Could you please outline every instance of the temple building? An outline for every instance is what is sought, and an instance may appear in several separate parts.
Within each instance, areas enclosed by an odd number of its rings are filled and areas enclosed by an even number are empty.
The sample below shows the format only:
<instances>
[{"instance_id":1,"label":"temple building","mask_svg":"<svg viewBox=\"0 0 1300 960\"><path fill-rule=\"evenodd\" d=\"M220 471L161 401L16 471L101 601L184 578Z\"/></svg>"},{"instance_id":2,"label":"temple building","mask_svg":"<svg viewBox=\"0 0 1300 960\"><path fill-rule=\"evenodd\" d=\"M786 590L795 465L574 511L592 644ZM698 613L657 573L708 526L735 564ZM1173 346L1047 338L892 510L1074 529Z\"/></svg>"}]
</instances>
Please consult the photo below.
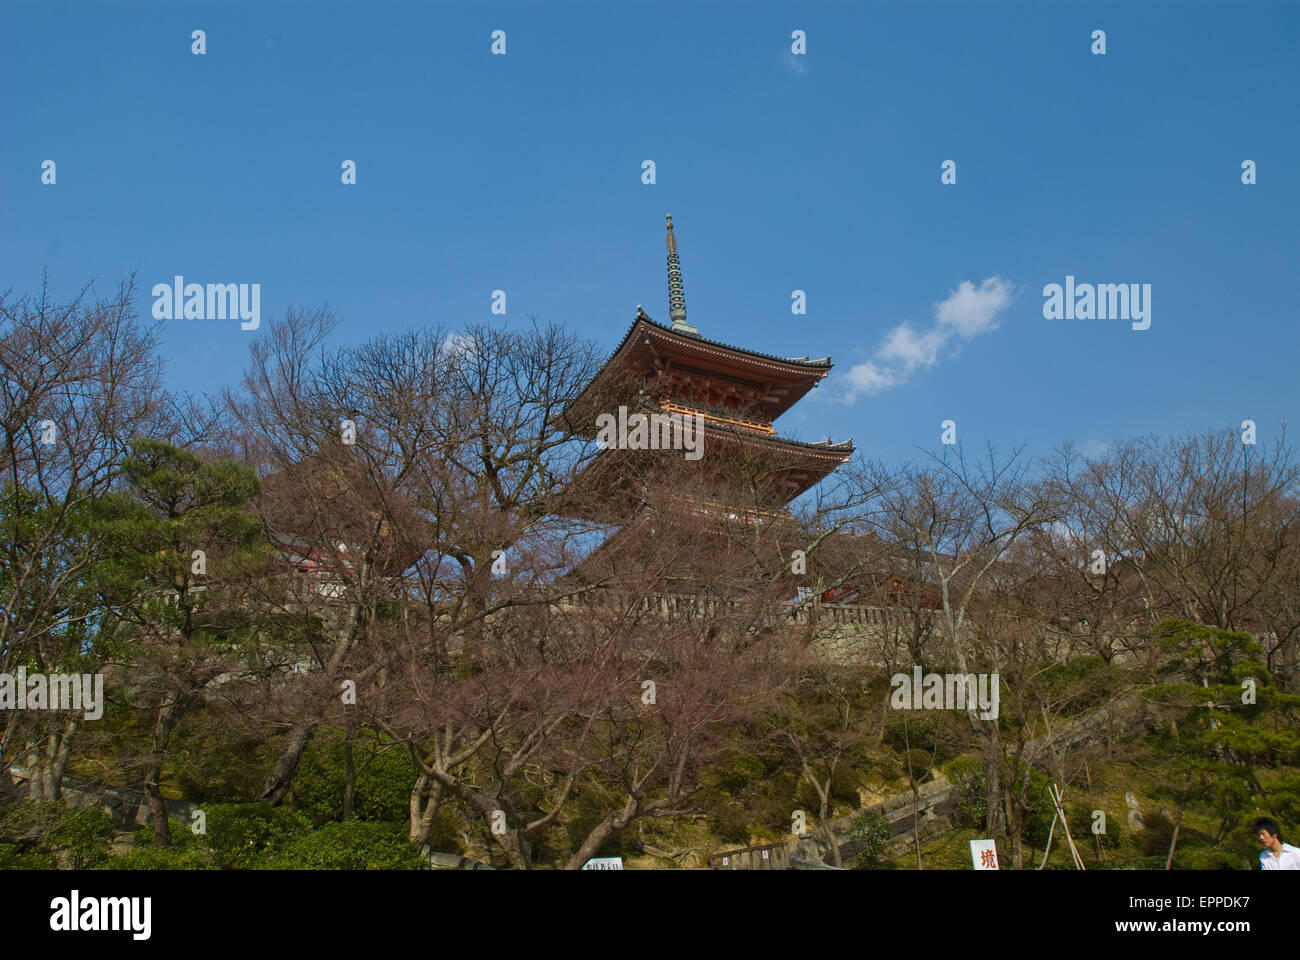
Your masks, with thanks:
<instances>
[{"instance_id":1,"label":"temple building","mask_svg":"<svg viewBox=\"0 0 1300 960\"><path fill-rule=\"evenodd\" d=\"M779 357L705 338L688 322L680 263L671 215L667 219L667 260L670 326L656 322L640 307L624 338L590 383L568 406L562 417L577 434L596 439L598 418L625 410L627 420L639 415L661 422L672 416L686 428L701 426L701 454L690 458L675 450L646 451L629 444L609 444L571 485L568 513L622 528L600 552L604 552L636 526L650 487L658 481L674 490L684 510L699 517L750 524L784 515L787 505L847 461L853 452L852 442L804 442L780 436L772 424L826 377L832 367L831 358Z\"/></svg>"}]
</instances>

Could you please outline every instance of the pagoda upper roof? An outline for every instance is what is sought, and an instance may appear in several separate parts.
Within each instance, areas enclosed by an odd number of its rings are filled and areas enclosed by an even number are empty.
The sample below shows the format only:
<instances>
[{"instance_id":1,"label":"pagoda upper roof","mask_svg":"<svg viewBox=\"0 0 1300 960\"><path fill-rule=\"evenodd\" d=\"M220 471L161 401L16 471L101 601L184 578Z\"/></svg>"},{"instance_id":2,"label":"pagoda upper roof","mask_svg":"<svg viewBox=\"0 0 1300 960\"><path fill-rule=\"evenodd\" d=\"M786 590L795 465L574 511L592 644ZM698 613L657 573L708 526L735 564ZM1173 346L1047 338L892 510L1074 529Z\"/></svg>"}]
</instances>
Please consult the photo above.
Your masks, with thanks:
<instances>
[{"instance_id":1,"label":"pagoda upper roof","mask_svg":"<svg viewBox=\"0 0 1300 960\"><path fill-rule=\"evenodd\" d=\"M673 330L669 327L656 322L640 310L623 341L624 345L635 331L638 324L643 323L671 336L759 359L800 368L813 368L828 372L834 364L829 356L811 361L808 356L793 358L783 358L707 339L699 334Z\"/></svg>"},{"instance_id":2,"label":"pagoda upper roof","mask_svg":"<svg viewBox=\"0 0 1300 960\"><path fill-rule=\"evenodd\" d=\"M773 420L790 408L827 375L833 365L830 356L814 360L807 357L783 358L707 339L697 334L673 329L655 322L638 307L638 313L623 339L590 383L567 407L571 411L592 388L606 379L640 368L654 369L656 359L693 373L743 382L765 389L764 412ZM780 392L766 393L775 387Z\"/></svg>"}]
</instances>

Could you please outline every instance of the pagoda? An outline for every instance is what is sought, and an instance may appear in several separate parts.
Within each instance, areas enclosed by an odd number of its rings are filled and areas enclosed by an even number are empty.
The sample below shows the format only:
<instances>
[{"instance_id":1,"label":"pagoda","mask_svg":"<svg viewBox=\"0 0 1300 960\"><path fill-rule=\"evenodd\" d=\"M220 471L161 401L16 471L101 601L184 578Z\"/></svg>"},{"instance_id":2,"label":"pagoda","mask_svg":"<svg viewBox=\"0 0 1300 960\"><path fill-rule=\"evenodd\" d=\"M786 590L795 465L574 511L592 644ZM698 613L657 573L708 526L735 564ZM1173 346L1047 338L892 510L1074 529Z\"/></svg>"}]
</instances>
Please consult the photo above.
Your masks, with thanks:
<instances>
[{"instance_id":1,"label":"pagoda","mask_svg":"<svg viewBox=\"0 0 1300 960\"><path fill-rule=\"evenodd\" d=\"M560 417L575 434L595 438L597 417L626 408L647 418L671 416L702 428L703 457L686 457L673 450L604 449L570 485L567 513L621 528L597 553L604 553L640 522L650 485L668 485L683 511L713 521L754 524L789 514L787 505L851 458L853 442L805 442L779 436L772 424L825 378L832 367L831 358L779 357L705 338L688 321L673 218L668 214L666 239L670 326L657 323L638 305L636 317L618 347Z\"/></svg>"}]
</instances>

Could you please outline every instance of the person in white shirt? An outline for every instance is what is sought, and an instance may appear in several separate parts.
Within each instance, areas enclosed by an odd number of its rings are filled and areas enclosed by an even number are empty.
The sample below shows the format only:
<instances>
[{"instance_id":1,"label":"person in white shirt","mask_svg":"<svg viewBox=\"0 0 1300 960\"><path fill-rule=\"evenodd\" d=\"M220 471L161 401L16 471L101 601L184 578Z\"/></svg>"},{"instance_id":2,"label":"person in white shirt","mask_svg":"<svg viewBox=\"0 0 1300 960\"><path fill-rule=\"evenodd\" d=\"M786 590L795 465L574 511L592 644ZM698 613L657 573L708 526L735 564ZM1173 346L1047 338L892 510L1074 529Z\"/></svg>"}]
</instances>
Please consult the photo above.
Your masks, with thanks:
<instances>
[{"instance_id":1,"label":"person in white shirt","mask_svg":"<svg viewBox=\"0 0 1300 960\"><path fill-rule=\"evenodd\" d=\"M1264 849L1260 853L1261 870L1300 870L1300 848L1283 842L1280 825L1272 818L1262 817L1254 821L1252 828Z\"/></svg>"}]
</instances>

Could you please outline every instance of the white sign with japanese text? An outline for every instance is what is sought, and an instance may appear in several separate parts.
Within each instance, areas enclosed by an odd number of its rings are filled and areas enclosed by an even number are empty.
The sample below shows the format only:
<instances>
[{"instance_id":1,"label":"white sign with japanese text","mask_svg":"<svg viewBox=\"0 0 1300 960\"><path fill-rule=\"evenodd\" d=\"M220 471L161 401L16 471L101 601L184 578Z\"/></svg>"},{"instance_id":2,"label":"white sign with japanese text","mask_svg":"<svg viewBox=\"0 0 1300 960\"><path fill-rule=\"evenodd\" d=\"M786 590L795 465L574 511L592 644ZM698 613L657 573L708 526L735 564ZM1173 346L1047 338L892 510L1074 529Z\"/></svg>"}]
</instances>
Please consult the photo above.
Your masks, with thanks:
<instances>
[{"instance_id":1,"label":"white sign with japanese text","mask_svg":"<svg viewBox=\"0 0 1300 960\"><path fill-rule=\"evenodd\" d=\"M990 839L969 840L974 870L999 870L995 841Z\"/></svg>"}]
</instances>

